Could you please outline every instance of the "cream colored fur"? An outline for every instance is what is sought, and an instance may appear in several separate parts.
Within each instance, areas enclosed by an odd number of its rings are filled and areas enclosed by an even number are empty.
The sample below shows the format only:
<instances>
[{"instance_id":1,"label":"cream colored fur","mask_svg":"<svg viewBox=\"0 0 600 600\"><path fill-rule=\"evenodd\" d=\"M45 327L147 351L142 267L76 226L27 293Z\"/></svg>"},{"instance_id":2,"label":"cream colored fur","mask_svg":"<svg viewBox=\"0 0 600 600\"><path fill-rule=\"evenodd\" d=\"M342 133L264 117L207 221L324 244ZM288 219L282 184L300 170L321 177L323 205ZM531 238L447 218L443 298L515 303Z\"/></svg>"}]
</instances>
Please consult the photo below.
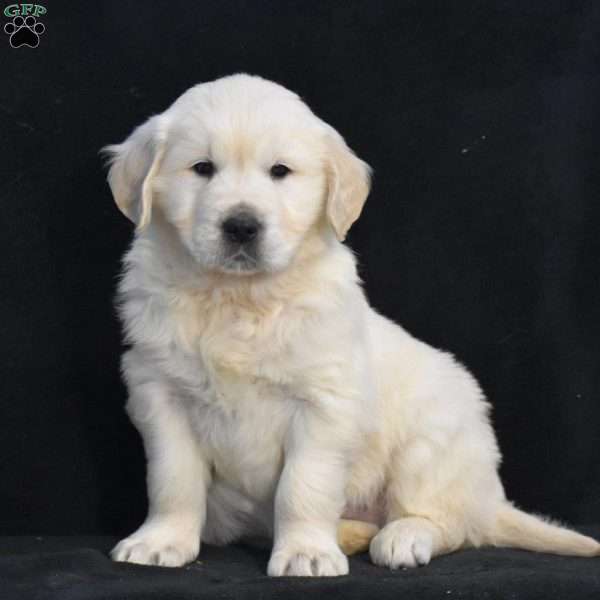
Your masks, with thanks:
<instances>
[{"instance_id":1,"label":"cream colored fur","mask_svg":"<svg viewBox=\"0 0 600 600\"><path fill-rule=\"evenodd\" d=\"M600 545L593 540L521 513L507 503L497 472L500 456L488 416L489 407L473 376L449 354L430 347L370 308L361 287L352 252L339 242L360 213L369 189L369 168L350 151L338 133L317 118L291 91L257 77L236 75L191 88L169 108L137 129L124 143L107 148L111 156L109 180L118 207L137 224L134 241L124 258L118 305L129 345L121 366L129 390L128 413L143 438L148 464L149 513L146 522L112 551L115 560L177 567L196 558L201 542L225 544L247 535L273 535L275 545L267 568L270 575L340 575L348 572L348 560L339 547L337 533L340 517L367 514L382 528L349 522L341 523L339 543L350 553L368 544L374 563L393 568L427 563L432 557L469 545L493 544L588 556L599 554ZM220 225L225 215L240 205L253 210L265 223L258 260L242 268L222 243ZM200 177L191 167L198 161L211 159L217 167L213 177ZM279 161L293 170L281 181L269 176L269 168Z\"/></svg>"}]
</instances>

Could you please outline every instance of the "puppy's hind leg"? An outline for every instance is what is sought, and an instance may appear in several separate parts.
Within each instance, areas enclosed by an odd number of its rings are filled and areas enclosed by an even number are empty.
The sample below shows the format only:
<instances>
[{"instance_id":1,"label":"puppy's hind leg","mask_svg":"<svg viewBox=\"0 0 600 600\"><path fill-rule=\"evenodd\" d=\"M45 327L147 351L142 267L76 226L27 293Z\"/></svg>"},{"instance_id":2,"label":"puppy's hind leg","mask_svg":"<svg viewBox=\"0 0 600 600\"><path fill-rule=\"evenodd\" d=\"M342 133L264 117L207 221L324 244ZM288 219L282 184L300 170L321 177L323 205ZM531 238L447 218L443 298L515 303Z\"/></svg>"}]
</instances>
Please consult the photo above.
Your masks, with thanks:
<instances>
[{"instance_id":1,"label":"puppy's hind leg","mask_svg":"<svg viewBox=\"0 0 600 600\"><path fill-rule=\"evenodd\" d=\"M488 416L489 407L475 379L450 355L422 346L415 350L421 363L411 376L412 387L388 398L391 418L398 412L404 416L396 424L392 434L396 443L388 463L385 489L386 503L386 524L370 544L370 552L374 563L394 568L428 564L432 557L452 552L466 545L478 546L485 542L485 533L497 512L497 506L504 500L504 492L496 470L500 456ZM392 376L390 386L396 381Z\"/></svg>"},{"instance_id":2,"label":"puppy's hind leg","mask_svg":"<svg viewBox=\"0 0 600 600\"><path fill-rule=\"evenodd\" d=\"M446 541L443 527L424 517L405 517L389 521L372 540L370 546L370 552L373 562L380 566L386 566L392 569L421 566L429 563L433 556L449 553L455 548Z\"/></svg>"},{"instance_id":3,"label":"puppy's hind leg","mask_svg":"<svg viewBox=\"0 0 600 600\"><path fill-rule=\"evenodd\" d=\"M467 467L453 472L453 462L434 454L430 464L424 467L424 471L418 474L397 470L388 482L386 498L387 503L386 524L370 543L370 552L373 563L394 569L428 564L433 557L449 553L467 545L481 545L483 524L493 516L496 495L502 493L500 483L494 471L485 468L480 474L478 467L473 471ZM478 495L476 489L482 490Z\"/></svg>"}]
</instances>

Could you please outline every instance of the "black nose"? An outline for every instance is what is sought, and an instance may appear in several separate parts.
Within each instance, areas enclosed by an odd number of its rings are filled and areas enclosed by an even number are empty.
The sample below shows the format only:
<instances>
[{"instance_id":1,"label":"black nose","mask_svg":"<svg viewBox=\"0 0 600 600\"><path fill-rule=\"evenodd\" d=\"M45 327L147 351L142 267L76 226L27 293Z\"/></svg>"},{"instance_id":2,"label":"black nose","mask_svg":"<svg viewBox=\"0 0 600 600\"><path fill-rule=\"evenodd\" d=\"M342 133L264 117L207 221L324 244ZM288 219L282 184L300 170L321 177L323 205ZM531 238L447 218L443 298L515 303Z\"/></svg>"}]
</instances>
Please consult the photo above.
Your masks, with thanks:
<instances>
[{"instance_id":1,"label":"black nose","mask_svg":"<svg viewBox=\"0 0 600 600\"><path fill-rule=\"evenodd\" d=\"M252 241L258 234L262 226L258 219L253 215L246 212L242 212L229 217L223 222L222 227L225 237L230 241L241 244Z\"/></svg>"}]
</instances>

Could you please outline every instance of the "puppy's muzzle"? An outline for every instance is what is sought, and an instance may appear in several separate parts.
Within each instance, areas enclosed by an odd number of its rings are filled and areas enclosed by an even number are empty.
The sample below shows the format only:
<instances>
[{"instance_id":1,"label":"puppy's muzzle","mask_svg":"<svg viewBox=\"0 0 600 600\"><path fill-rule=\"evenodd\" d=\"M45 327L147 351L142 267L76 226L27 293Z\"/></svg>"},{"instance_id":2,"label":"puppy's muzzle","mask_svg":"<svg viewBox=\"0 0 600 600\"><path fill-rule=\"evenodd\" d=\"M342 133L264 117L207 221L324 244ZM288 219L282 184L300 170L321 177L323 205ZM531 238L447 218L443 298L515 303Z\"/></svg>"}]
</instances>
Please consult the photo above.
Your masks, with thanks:
<instances>
[{"instance_id":1,"label":"puppy's muzzle","mask_svg":"<svg viewBox=\"0 0 600 600\"><path fill-rule=\"evenodd\" d=\"M231 215L223 221L222 226L223 235L228 242L241 245L254 241L259 235L263 228L263 224L259 220L254 214L245 210L239 211Z\"/></svg>"}]
</instances>

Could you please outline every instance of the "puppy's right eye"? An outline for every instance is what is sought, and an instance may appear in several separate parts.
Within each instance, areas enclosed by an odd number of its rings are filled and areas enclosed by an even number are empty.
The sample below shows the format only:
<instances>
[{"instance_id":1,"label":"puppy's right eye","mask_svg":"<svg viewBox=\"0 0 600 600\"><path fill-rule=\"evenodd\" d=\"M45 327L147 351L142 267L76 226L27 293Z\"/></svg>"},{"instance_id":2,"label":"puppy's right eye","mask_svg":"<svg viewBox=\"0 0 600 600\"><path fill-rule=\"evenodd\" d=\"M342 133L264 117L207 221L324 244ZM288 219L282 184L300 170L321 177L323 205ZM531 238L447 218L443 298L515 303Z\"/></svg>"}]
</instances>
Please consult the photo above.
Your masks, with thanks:
<instances>
[{"instance_id":1,"label":"puppy's right eye","mask_svg":"<svg viewBox=\"0 0 600 600\"><path fill-rule=\"evenodd\" d=\"M207 177L208 178L214 175L215 169L214 163L210 161L201 161L193 165L193 170L199 175L203 177Z\"/></svg>"}]
</instances>

